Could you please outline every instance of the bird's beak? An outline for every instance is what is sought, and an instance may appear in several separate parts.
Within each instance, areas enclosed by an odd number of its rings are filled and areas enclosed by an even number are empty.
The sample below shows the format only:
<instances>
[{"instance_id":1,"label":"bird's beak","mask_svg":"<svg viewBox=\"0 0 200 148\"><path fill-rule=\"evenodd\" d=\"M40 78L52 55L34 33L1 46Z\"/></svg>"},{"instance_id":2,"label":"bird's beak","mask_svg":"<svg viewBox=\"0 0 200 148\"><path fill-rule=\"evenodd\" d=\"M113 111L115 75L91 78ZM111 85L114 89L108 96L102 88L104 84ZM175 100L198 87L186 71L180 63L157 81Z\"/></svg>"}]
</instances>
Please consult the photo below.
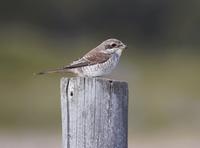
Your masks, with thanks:
<instances>
[{"instance_id":1,"label":"bird's beak","mask_svg":"<svg viewBox=\"0 0 200 148\"><path fill-rule=\"evenodd\" d=\"M128 46L127 45L123 45L123 50L128 48Z\"/></svg>"},{"instance_id":2,"label":"bird's beak","mask_svg":"<svg viewBox=\"0 0 200 148\"><path fill-rule=\"evenodd\" d=\"M120 49L125 50L123 49L127 49L128 46L124 44L121 44L120 47Z\"/></svg>"},{"instance_id":3,"label":"bird's beak","mask_svg":"<svg viewBox=\"0 0 200 148\"><path fill-rule=\"evenodd\" d=\"M127 49L128 47L129 46L125 45L124 49Z\"/></svg>"}]
</instances>

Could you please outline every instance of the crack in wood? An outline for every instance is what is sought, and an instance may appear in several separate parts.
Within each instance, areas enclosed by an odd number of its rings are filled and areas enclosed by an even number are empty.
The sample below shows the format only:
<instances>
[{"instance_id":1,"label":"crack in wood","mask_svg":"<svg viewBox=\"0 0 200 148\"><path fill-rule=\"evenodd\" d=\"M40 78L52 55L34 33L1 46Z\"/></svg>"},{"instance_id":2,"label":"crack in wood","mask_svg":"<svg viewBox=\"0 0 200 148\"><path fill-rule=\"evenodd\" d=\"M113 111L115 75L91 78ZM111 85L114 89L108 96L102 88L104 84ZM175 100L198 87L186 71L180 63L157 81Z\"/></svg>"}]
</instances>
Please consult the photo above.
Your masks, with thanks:
<instances>
[{"instance_id":1,"label":"crack in wood","mask_svg":"<svg viewBox=\"0 0 200 148\"><path fill-rule=\"evenodd\" d=\"M63 148L127 148L128 128L128 86L126 82L104 79L106 78L89 78L75 77L73 78L63 78L61 81L61 87L62 89L61 94L62 114L63 144L64 142Z\"/></svg>"}]
</instances>

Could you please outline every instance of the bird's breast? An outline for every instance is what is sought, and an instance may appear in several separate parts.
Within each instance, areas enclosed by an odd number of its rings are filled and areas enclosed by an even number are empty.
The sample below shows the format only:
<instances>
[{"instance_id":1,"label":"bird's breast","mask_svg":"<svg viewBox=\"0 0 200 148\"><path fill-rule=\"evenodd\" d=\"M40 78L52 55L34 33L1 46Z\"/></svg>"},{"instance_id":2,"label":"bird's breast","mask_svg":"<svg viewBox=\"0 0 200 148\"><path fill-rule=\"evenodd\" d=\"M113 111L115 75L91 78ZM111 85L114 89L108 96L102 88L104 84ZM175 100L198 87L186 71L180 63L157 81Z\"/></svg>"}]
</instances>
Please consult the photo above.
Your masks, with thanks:
<instances>
[{"instance_id":1,"label":"bird's breast","mask_svg":"<svg viewBox=\"0 0 200 148\"><path fill-rule=\"evenodd\" d=\"M115 68L119 61L120 55L116 54L113 54L111 58L109 58L106 62L102 63L94 64L95 65L86 66L81 68L81 74L84 76L100 76L105 75L111 73L111 71Z\"/></svg>"}]
</instances>

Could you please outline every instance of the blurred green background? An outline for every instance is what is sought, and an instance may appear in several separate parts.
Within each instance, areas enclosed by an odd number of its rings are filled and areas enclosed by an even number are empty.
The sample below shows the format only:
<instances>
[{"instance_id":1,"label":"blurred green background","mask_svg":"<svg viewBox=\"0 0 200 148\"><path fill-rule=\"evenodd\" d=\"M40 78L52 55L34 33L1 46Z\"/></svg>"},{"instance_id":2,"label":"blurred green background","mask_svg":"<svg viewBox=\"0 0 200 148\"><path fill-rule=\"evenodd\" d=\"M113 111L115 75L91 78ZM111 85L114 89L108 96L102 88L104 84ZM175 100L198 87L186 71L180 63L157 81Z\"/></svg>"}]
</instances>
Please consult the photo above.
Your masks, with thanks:
<instances>
[{"instance_id":1,"label":"blurred green background","mask_svg":"<svg viewBox=\"0 0 200 148\"><path fill-rule=\"evenodd\" d=\"M71 75L65 74L56 74L34 77L33 73L43 70L62 66L78 58L103 41L109 38L116 38L121 40L130 47L123 54L119 65L109 77L115 79L128 81L129 85L129 147L145 148L156 147L186 148L190 147L200 147L200 61L200 1L196 0L150 0L127 0L123 1L115 0L91 0L85 1L75 0L71 1L67 0L31 0L20 0L16 1L12 0L2 0L0 6L0 109L0 147L4 148L17 147L23 148L44 147L61 147L61 126L60 103L60 78L64 76L68 77Z\"/></svg>"}]
</instances>

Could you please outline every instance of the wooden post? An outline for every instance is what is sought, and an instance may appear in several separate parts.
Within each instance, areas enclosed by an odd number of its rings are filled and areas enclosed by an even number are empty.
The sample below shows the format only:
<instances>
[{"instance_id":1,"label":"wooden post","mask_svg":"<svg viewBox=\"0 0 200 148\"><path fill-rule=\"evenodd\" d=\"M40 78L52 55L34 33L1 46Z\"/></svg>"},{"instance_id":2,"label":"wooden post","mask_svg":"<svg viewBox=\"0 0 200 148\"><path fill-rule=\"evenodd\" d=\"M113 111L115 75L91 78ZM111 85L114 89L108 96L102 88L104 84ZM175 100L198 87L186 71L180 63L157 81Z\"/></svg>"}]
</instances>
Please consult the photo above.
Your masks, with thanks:
<instances>
[{"instance_id":1,"label":"wooden post","mask_svg":"<svg viewBox=\"0 0 200 148\"><path fill-rule=\"evenodd\" d=\"M62 119L63 148L127 148L128 120L128 86L126 82L121 82L107 79L103 78L74 77L72 78L61 78L61 97Z\"/></svg>"}]
</instances>

